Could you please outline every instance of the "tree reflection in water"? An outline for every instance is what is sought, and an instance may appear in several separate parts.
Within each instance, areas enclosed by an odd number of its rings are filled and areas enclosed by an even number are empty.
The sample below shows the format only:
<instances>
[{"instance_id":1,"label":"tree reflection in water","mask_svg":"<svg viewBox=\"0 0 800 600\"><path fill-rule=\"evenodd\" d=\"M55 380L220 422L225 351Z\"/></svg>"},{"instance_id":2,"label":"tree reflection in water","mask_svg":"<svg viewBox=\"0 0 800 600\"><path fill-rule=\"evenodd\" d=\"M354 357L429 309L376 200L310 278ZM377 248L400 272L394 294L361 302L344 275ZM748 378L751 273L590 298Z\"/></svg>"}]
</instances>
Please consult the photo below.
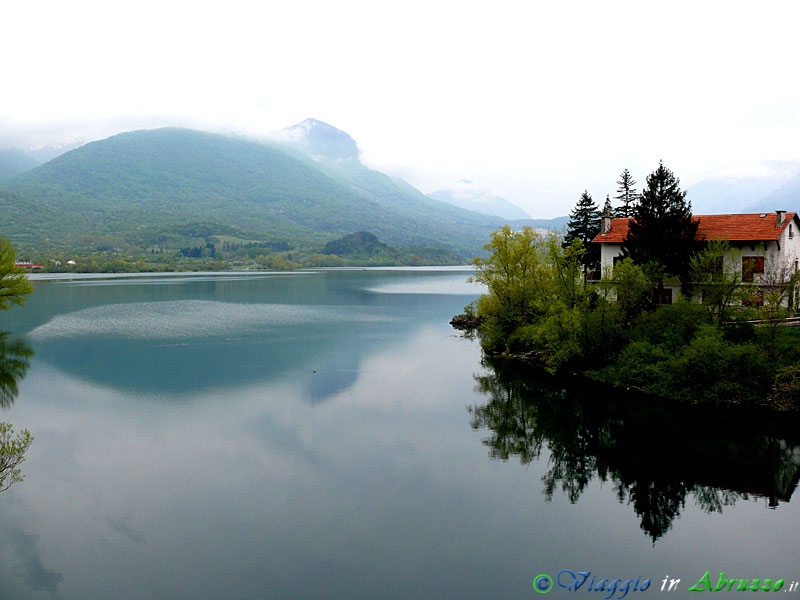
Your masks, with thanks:
<instances>
[{"instance_id":1,"label":"tree reflection in water","mask_svg":"<svg viewBox=\"0 0 800 600\"><path fill-rule=\"evenodd\" d=\"M33 355L33 350L24 338L14 337L8 332L0 332L0 408L6 409L12 405L18 395L18 384L25 376L30 365L30 360Z\"/></svg>"},{"instance_id":2,"label":"tree reflection in water","mask_svg":"<svg viewBox=\"0 0 800 600\"><path fill-rule=\"evenodd\" d=\"M540 458L544 449L549 456L548 470L543 477L544 491L548 502L559 487L574 504L593 479L612 482L619 501L631 505L641 521L641 528L654 541L663 536L684 508L689 495L705 512L717 512L743 498L764 497L772 508L789 501L800 479L800 431L797 418L739 409L679 405L648 397L624 395L594 383L557 380L523 365L486 358L489 374L476 377L477 389L488 397L488 403L469 407L472 429L489 431L489 436L483 440L493 458L507 460L515 455L524 465Z\"/></svg>"},{"instance_id":3,"label":"tree reflection in water","mask_svg":"<svg viewBox=\"0 0 800 600\"><path fill-rule=\"evenodd\" d=\"M0 332L0 408L7 409L13 404L18 394L18 384L25 376L30 365L30 360L33 355L33 351L28 343L22 338L13 338L9 332ZM0 492L7 490L11 485L23 479L19 466L25 459L25 453L33 441L33 437L28 430L24 429L15 435L11 424L0 421Z\"/></svg>"}]
</instances>

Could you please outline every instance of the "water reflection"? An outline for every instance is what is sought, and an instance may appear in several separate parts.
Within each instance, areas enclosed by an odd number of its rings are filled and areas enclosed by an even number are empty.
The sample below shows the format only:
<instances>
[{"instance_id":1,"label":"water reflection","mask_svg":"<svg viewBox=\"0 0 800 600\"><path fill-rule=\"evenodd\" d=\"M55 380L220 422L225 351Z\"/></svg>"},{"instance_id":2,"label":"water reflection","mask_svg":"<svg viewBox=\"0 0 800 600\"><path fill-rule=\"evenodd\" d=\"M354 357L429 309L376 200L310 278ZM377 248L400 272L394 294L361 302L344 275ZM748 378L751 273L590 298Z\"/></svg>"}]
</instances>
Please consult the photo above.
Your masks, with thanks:
<instances>
[{"instance_id":1,"label":"water reflection","mask_svg":"<svg viewBox=\"0 0 800 600\"><path fill-rule=\"evenodd\" d=\"M748 413L718 408L680 406L647 398L622 397L596 385L557 381L517 365L485 359L489 374L476 377L478 390L488 396L488 403L469 407L473 429L487 429L490 435L482 441L490 450L490 457L506 460L515 455L524 465L549 454L549 467L543 478L545 496L550 500L559 487L574 504L594 478L612 482L619 502L630 504L639 517L641 529L654 541L666 534L683 509L689 496L706 512L715 512L750 497L765 498L772 509L790 500L800 478L800 437L797 420L763 413Z\"/></svg>"},{"instance_id":2,"label":"water reflection","mask_svg":"<svg viewBox=\"0 0 800 600\"><path fill-rule=\"evenodd\" d=\"M7 409L13 404L18 394L18 385L25 376L30 366L30 360L33 355L33 350L24 338L12 336L11 332L0 332L0 408Z\"/></svg>"}]
</instances>

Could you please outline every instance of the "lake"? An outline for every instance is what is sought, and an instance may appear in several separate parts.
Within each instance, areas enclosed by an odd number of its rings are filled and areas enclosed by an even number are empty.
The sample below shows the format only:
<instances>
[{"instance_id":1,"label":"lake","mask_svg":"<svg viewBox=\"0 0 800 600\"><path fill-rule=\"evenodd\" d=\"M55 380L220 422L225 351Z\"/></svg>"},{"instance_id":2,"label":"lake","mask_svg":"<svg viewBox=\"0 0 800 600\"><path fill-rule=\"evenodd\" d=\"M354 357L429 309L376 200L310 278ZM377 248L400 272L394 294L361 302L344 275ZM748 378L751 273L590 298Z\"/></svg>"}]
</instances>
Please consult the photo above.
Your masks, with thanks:
<instances>
[{"instance_id":1,"label":"lake","mask_svg":"<svg viewBox=\"0 0 800 600\"><path fill-rule=\"evenodd\" d=\"M35 439L21 468L26 478L0 495L0 598L127 599L322 598L534 598L533 580L544 573L554 580L551 597L620 598L623 592L589 592L604 579L634 580L647 591L628 589L627 598L658 594L665 578L674 579L679 598L708 571L713 586L720 578L784 578L784 591L799 580L800 502L795 497L800 471L800 428L796 420L755 413L692 409L619 396L595 385L543 379L527 368L483 360L477 343L452 330L447 321L479 294L463 268L434 269L351 269L279 274L206 274L78 277L37 280L28 304L0 313L0 356L1 420L31 431ZM592 573L577 592L564 589L571 576L564 571Z\"/></svg>"}]
</instances>

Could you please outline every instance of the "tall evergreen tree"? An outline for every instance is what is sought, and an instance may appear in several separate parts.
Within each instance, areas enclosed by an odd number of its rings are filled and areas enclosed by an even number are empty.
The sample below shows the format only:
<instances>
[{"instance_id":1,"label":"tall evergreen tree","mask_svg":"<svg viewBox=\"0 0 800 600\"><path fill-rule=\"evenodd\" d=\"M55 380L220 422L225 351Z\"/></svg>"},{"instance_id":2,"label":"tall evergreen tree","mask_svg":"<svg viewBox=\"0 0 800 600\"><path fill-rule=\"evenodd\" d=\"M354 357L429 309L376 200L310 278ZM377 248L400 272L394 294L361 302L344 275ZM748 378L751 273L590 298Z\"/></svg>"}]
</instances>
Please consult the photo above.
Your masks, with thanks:
<instances>
[{"instance_id":1,"label":"tall evergreen tree","mask_svg":"<svg viewBox=\"0 0 800 600\"><path fill-rule=\"evenodd\" d=\"M574 209L570 214L570 220L567 226L567 232L564 239L564 247L570 245L575 239L579 239L584 245L586 252L582 260L584 266L588 271L599 269L600 257L600 251L599 244L593 244L592 240L599 234L601 220L599 208L594 202L589 192L585 190L581 195L579 200Z\"/></svg>"},{"instance_id":2,"label":"tall evergreen tree","mask_svg":"<svg viewBox=\"0 0 800 600\"><path fill-rule=\"evenodd\" d=\"M660 273L656 278L660 293L663 288L664 272L680 277L682 282L686 283L690 256L694 247L694 242L699 222L692 219L691 204L685 200L686 192L679 188L679 179L660 162L658 168L646 178L646 187L633 211L632 219L629 225L628 235L622 247L623 256L630 257L639 265L650 265L652 273Z\"/></svg>"},{"instance_id":3,"label":"tall evergreen tree","mask_svg":"<svg viewBox=\"0 0 800 600\"><path fill-rule=\"evenodd\" d=\"M614 217L633 217L634 210L640 197L635 188L636 182L627 168L620 174L620 179L617 183L618 187L615 199L620 201L621 204L615 210Z\"/></svg>"}]
</instances>

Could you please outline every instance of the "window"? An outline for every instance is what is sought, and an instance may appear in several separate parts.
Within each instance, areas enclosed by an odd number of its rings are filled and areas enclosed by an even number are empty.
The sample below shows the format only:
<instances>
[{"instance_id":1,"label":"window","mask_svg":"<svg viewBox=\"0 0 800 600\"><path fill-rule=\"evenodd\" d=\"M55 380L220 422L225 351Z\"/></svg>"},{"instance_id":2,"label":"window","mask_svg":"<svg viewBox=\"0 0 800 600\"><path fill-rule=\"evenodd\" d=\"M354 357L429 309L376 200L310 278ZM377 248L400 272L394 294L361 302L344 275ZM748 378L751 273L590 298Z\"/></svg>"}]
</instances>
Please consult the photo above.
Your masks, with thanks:
<instances>
[{"instance_id":1,"label":"window","mask_svg":"<svg viewBox=\"0 0 800 600\"><path fill-rule=\"evenodd\" d=\"M764 274L764 256L748 256L742 258L742 281L747 282L754 282L754 274Z\"/></svg>"},{"instance_id":2,"label":"window","mask_svg":"<svg viewBox=\"0 0 800 600\"><path fill-rule=\"evenodd\" d=\"M723 271L723 256L717 256L712 258L709 264L710 269L712 276L712 278L717 279L721 278Z\"/></svg>"},{"instance_id":3,"label":"window","mask_svg":"<svg viewBox=\"0 0 800 600\"><path fill-rule=\"evenodd\" d=\"M673 300L673 292L670 288L661 290L661 295L659 299L659 304L672 304Z\"/></svg>"},{"instance_id":4,"label":"window","mask_svg":"<svg viewBox=\"0 0 800 600\"><path fill-rule=\"evenodd\" d=\"M789 224L788 232L788 236L789 238L793 238L794 237L792 224Z\"/></svg>"},{"instance_id":5,"label":"window","mask_svg":"<svg viewBox=\"0 0 800 600\"><path fill-rule=\"evenodd\" d=\"M757 290L750 293L742 300L742 305L746 307L758 307L763 306L764 299L762 290Z\"/></svg>"}]
</instances>

